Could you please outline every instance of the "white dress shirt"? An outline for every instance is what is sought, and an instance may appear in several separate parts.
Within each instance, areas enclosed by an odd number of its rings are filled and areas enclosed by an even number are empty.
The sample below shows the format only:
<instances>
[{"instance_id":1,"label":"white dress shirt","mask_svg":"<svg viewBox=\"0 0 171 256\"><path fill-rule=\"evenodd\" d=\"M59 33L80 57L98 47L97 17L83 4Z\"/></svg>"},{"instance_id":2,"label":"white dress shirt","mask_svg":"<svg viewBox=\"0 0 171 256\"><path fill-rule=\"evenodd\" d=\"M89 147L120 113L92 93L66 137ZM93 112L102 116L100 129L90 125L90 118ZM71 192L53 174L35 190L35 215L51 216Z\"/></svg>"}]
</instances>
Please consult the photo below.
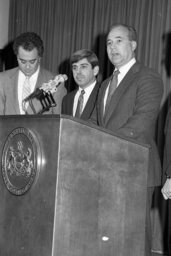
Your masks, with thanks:
<instances>
[{"instance_id":1,"label":"white dress shirt","mask_svg":"<svg viewBox=\"0 0 171 256\"><path fill-rule=\"evenodd\" d=\"M130 69L134 64L135 64L136 60L135 58L132 58L128 63L123 66L119 68L119 72L120 72L118 75L118 82L117 87L118 87L120 83ZM104 111L105 113L105 109L108 93L110 81L109 83L106 90L104 98ZM116 70L115 68L114 72Z\"/></svg>"},{"instance_id":2,"label":"white dress shirt","mask_svg":"<svg viewBox=\"0 0 171 256\"><path fill-rule=\"evenodd\" d=\"M22 103L22 99L23 87L26 77L24 73L20 70L19 69L18 84L18 98L19 104L20 114L25 114L24 110L23 112ZM31 94L35 89L35 87L37 80L40 68L40 66L36 71L29 79L30 86L31 90Z\"/></svg>"},{"instance_id":3,"label":"white dress shirt","mask_svg":"<svg viewBox=\"0 0 171 256\"><path fill-rule=\"evenodd\" d=\"M75 114L78 102L78 99L82 90L84 89L84 92L85 90L84 97L83 106L82 113L88 100L90 96L90 95L94 88L96 83L96 82L95 80L92 84L85 88L86 89L79 87L79 88L76 94L74 99L73 110L73 116L75 116Z\"/></svg>"}]
</instances>

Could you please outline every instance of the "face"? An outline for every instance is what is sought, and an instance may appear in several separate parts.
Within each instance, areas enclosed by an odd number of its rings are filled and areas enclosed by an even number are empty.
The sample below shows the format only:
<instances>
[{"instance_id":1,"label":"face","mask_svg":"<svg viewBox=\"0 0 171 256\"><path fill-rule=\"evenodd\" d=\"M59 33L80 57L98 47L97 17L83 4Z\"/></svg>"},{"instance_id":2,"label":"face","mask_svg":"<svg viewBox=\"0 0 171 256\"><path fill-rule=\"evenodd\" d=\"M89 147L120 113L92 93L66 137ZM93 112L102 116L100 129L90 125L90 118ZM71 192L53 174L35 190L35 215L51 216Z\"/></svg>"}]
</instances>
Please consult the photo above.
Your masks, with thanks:
<instances>
[{"instance_id":1,"label":"face","mask_svg":"<svg viewBox=\"0 0 171 256\"><path fill-rule=\"evenodd\" d=\"M30 51L28 51L24 49L20 46L18 50L17 61L18 59L18 64L20 69L26 76L30 76L34 74L38 68L40 61L41 58L38 56L38 52L36 48Z\"/></svg>"},{"instance_id":2,"label":"face","mask_svg":"<svg viewBox=\"0 0 171 256\"><path fill-rule=\"evenodd\" d=\"M84 88L88 87L91 83L95 81L95 78L98 73L99 69L99 67L97 66L93 68L86 58L83 59L77 62L72 64L72 68L73 74L74 79L77 84L78 85L82 88Z\"/></svg>"},{"instance_id":3,"label":"face","mask_svg":"<svg viewBox=\"0 0 171 256\"><path fill-rule=\"evenodd\" d=\"M136 42L134 41L130 41L128 35L128 31L126 28L119 26L121 27L116 27L111 30L108 35L107 40L107 51L109 59L113 65L117 68L119 68L124 65L128 63L134 56L134 51L136 48Z\"/></svg>"}]
</instances>

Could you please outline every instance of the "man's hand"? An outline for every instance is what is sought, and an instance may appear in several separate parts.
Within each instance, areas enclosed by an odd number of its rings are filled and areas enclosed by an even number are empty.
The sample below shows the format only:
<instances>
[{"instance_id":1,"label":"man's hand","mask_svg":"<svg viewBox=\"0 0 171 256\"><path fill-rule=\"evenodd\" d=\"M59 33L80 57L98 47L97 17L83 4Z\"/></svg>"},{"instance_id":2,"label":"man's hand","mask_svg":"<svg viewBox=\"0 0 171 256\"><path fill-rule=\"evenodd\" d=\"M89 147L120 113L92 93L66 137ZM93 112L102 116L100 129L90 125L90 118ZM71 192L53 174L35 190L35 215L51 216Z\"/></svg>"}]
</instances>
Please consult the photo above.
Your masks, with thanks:
<instances>
[{"instance_id":1,"label":"man's hand","mask_svg":"<svg viewBox=\"0 0 171 256\"><path fill-rule=\"evenodd\" d=\"M167 178L167 179L161 191L165 200L170 199L171 199L171 178Z\"/></svg>"}]
</instances>

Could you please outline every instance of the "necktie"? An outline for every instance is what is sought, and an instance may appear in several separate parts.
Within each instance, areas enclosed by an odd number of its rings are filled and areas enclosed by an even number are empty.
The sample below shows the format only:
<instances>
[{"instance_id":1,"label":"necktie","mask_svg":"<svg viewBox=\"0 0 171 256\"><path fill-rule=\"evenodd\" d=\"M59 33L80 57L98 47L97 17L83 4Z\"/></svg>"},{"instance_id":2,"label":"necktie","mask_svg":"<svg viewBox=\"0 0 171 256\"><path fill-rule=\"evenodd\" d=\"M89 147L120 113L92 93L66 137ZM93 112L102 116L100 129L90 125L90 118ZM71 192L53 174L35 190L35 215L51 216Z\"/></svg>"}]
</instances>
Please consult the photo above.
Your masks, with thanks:
<instances>
[{"instance_id":1,"label":"necktie","mask_svg":"<svg viewBox=\"0 0 171 256\"><path fill-rule=\"evenodd\" d=\"M25 80L23 85L22 100L23 100L28 97L31 93L31 90L29 81L29 77L27 76ZM27 102L23 105L23 109L26 113L26 110L28 106L28 102Z\"/></svg>"},{"instance_id":2,"label":"necktie","mask_svg":"<svg viewBox=\"0 0 171 256\"><path fill-rule=\"evenodd\" d=\"M31 94L31 90L29 81L29 77L27 76L24 82L23 87L22 98L23 100Z\"/></svg>"},{"instance_id":3,"label":"necktie","mask_svg":"<svg viewBox=\"0 0 171 256\"><path fill-rule=\"evenodd\" d=\"M109 87L107 99L105 109L105 113L106 111L107 110L112 96L114 92L117 87L118 81L118 74L120 73L119 70L115 70L117 71L114 71L112 78L110 82Z\"/></svg>"},{"instance_id":4,"label":"necktie","mask_svg":"<svg viewBox=\"0 0 171 256\"><path fill-rule=\"evenodd\" d=\"M85 91L83 90L82 89L78 99L77 108L75 113L75 117L80 117L82 113L83 107L84 97Z\"/></svg>"}]
</instances>

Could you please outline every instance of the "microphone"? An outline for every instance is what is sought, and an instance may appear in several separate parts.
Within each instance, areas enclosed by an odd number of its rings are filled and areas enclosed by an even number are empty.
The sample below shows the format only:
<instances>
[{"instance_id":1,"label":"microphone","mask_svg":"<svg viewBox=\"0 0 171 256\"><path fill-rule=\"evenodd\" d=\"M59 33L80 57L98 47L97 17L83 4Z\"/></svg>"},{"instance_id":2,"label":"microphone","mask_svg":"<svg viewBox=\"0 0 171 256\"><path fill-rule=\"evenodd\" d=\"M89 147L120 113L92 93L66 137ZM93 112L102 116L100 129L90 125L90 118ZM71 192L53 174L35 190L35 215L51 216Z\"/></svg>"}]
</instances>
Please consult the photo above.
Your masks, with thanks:
<instances>
[{"instance_id":1,"label":"microphone","mask_svg":"<svg viewBox=\"0 0 171 256\"><path fill-rule=\"evenodd\" d=\"M55 76L54 80L50 80L49 82L45 83L43 83L41 87L39 89L43 90L45 92L50 92L52 94L56 92L57 88L60 84L65 82L68 78L66 74L60 74L56 76Z\"/></svg>"},{"instance_id":2,"label":"microphone","mask_svg":"<svg viewBox=\"0 0 171 256\"><path fill-rule=\"evenodd\" d=\"M38 88L32 93L23 100L23 102L29 101L31 99L37 97L35 98L39 97L39 95L43 93L46 94L44 93L54 94L57 90L57 88L60 84L65 82L68 78L69 77L65 74L60 74L56 76L55 77L53 80L49 80L48 82L42 84L42 86Z\"/></svg>"},{"instance_id":3,"label":"microphone","mask_svg":"<svg viewBox=\"0 0 171 256\"><path fill-rule=\"evenodd\" d=\"M65 74L60 74L56 76L55 77L54 79L42 84L42 86L38 88L32 93L27 97L24 99L22 103L23 109L27 114L41 114L46 111L48 111L51 107L55 107L56 105L56 103L53 97L53 94L56 92L58 87L68 79L68 76Z\"/></svg>"}]
</instances>

